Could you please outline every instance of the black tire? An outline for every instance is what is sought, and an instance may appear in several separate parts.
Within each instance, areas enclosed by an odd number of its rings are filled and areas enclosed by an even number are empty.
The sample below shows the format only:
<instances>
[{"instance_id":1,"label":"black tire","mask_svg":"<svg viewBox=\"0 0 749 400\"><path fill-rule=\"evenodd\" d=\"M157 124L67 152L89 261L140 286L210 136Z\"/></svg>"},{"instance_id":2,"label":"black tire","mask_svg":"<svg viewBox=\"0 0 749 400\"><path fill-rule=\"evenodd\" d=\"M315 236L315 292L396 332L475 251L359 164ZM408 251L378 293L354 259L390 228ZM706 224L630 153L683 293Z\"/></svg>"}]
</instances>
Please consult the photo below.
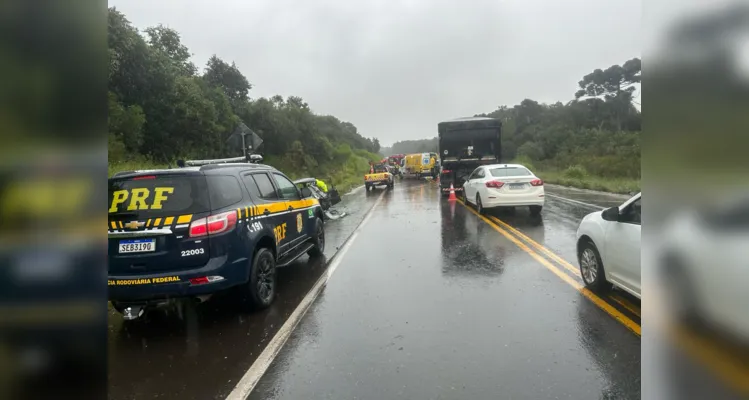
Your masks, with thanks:
<instances>
[{"instance_id":1,"label":"black tire","mask_svg":"<svg viewBox=\"0 0 749 400\"><path fill-rule=\"evenodd\" d=\"M586 287L594 291L600 293L608 290L612 287L606 280L604 266L598 250L594 243L590 240L586 240L581 243L578 252L578 263L580 267L581 276Z\"/></svg>"},{"instance_id":2,"label":"black tire","mask_svg":"<svg viewBox=\"0 0 749 400\"><path fill-rule=\"evenodd\" d=\"M324 225L322 220L318 216L315 221L314 235L312 239L312 242L315 246L306 253L311 257L320 257L323 255L325 247L325 238Z\"/></svg>"},{"instance_id":3,"label":"black tire","mask_svg":"<svg viewBox=\"0 0 749 400\"><path fill-rule=\"evenodd\" d=\"M543 206L531 205L533 206L529 206L529 210L531 215L536 216L540 214L542 210Z\"/></svg>"},{"instance_id":4,"label":"black tire","mask_svg":"<svg viewBox=\"0 0 749 400\"><path fill-rule=\"evenodd\" d=\"M460 190L460 197L463 202L466 206L470 206L470 204L467 200L467 198L466 193L464 188L461 192Z\"/></svg>"},{"instance_id":5,"label":"black tire","mask_svg":"<svg viewBox=\"0 0 749 400\"><path fill-rule=\"evenodd\" d=\"M690 280L685 271L685 269L678 257L671 255L667 255L663 261L662 278L664 285L668 309L670 314L674 315L676 322L690 325L694 325L700 322L699 317L698 302L696 297L696 293Z\"/></svg>"},{"instance_id":6,"label":"black tire","mask_svg":"<svg viewBox=\"0 0 749 400\"><path fill-rule=\"evenodd\" d=\"M276 283L276 261L273 252L267 248L258 248L252 262L249 279L247 283L239 287L240 298L243 306L254 309L263 309L269 307L275 297Z\"/></svg>"},{"instance_id":7,"label":"black tire","mask_svg":"<svg viewBox=\"0 0 749 400\"><path fill-rule=\"evenodd\" d=\"M486 211L485 210L481 201L480 195L477 192L476 199L476 208L477 212L481 215L484 215Z\"/></svg>"}]
</instances>

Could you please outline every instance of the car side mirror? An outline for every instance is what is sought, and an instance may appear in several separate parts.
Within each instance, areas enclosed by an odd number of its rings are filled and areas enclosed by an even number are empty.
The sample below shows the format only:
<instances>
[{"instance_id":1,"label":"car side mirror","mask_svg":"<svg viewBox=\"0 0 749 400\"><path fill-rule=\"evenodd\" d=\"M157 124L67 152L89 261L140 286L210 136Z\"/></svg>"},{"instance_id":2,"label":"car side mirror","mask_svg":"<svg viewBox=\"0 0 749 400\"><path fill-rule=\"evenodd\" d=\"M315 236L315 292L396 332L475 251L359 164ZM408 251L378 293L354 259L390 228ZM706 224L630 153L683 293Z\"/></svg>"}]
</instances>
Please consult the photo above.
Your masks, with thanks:
<instances>
[{"instance_id":1,"label":"car side mirror","mask_svg":"<svg viewBox=\"0 0 749 400\"><path fill-rule=\"evenodd\" d=\"M619 218L619 208L617 207L612 207L603 211L601 215L604 220L614 222L618 222Z\"/></svg>"},{"instance_id":2,"label":"car side mirror","mask_svg":"<svg viewBox=\"0 0 749 400\"><path fill-rule=\"evenodd\" d=\"M312 191L310 188L305 186L300 191L302 199L303 198L308 198L313 196Z\"/></svg>"}]
</instances>

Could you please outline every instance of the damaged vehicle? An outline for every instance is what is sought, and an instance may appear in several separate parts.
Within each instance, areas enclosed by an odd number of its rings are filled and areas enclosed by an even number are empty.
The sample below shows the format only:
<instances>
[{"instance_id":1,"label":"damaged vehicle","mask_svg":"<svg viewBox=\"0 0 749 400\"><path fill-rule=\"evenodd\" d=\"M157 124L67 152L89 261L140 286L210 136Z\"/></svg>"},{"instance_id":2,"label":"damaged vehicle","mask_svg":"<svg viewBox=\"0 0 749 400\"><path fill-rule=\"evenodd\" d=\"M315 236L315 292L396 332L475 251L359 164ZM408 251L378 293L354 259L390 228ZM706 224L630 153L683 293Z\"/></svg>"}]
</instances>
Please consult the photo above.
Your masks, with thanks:
<instances>
[{"instance_id":1,"label":"damaged vehicle","mask_svg":"<svg viewBox=\"0 0 749 400\"><path fill-rule=\"evenodd\" d=\"M331 208L342 201L339 192L332 186L325 193L321 188L317 186L317 179L312 177L295 180L294 183L300 190L306 187L311 191L313 197L315 197L319 202L325 216L326 220L334 220L342 217L346 215L345 211L342 213Z\"/></svg>"}]
</instances>

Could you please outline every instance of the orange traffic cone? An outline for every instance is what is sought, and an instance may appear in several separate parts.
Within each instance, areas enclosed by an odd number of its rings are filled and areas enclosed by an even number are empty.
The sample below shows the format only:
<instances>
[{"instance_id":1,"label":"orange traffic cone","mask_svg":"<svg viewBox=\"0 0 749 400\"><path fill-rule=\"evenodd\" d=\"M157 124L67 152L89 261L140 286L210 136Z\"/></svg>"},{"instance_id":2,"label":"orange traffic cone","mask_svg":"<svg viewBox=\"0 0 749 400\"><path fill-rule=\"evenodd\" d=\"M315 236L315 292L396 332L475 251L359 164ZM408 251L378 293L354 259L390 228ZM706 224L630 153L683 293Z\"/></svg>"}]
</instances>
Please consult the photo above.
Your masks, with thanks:
<instances>
[{"instance_id":1,"label":"orange traffic cone","mask_svg":"<svg viewBox=\"0 0 749 400\"><path fill-rule=\"evenodd\" d=\"M453 184L451 183L449 196L448 199L448 200L453 201L457 200L457 198L454 189Z\"/></svg>"}]
</instances>

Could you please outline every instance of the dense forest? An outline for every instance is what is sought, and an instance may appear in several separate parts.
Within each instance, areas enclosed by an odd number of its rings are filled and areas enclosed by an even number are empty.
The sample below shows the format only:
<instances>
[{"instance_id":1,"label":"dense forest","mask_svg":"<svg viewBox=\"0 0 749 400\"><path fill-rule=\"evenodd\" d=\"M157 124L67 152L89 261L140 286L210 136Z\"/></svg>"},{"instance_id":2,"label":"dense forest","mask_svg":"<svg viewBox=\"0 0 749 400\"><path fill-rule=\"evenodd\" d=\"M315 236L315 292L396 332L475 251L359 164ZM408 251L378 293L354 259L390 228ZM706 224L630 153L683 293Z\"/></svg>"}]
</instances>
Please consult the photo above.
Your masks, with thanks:
<instances>
[{"instance_id":1,"label":"dense forest","mask_svg":"<svg viewBox=\"0 0 749 400\"><path fill-rule=\"evenodd\" d=\"M378 140L363 137L354 125L331 116L315 114L301 97L290 96L285 99L278 95L268 98L250 98L252 85L234 63L229 63L214 55L207 62L202 72L190 61L191 53L181 42L179 33L162 25L146 28L143 35L116 8L109 8L108 19L109 73L108 111L109 153L110 171L144 165L170 165L178 158L221 158L242 156L242 148L228 139L242 122L264 140L258 151L265 156L266 162L295 177L312 173L343 186L352 175L360 181L360 173L366 170L369 160L375 160L380 147Z\"/></svg>"},{"instance_id":2,"label":"dense forest","mask_svg":"<svg viewBox=\"0 0 749 400\"><path fill-rule=\"evenodd\" d=\"M639 189L640 160L641 113L634 104L633 94L641 78L641 60L635 57L621 65L614 65L604 70L597 69L586 75L578 83L579 89L574 95L574 99L566 103L543 104L528 98L513 107L502 106L492 112L474 115L498 118L503 121L502 142L502 158L507 161L516 160L545 172L551 181L600 189L622 191ZM392 147L382 149L383 154L437 151L437 138L396 142ZM598 185L587 185L582 181L587 179L600 181ZM605 181L626 184L617 186L607 185ZM435 133L439 121L434 122Z\"/></svg>"}]
</instances>

